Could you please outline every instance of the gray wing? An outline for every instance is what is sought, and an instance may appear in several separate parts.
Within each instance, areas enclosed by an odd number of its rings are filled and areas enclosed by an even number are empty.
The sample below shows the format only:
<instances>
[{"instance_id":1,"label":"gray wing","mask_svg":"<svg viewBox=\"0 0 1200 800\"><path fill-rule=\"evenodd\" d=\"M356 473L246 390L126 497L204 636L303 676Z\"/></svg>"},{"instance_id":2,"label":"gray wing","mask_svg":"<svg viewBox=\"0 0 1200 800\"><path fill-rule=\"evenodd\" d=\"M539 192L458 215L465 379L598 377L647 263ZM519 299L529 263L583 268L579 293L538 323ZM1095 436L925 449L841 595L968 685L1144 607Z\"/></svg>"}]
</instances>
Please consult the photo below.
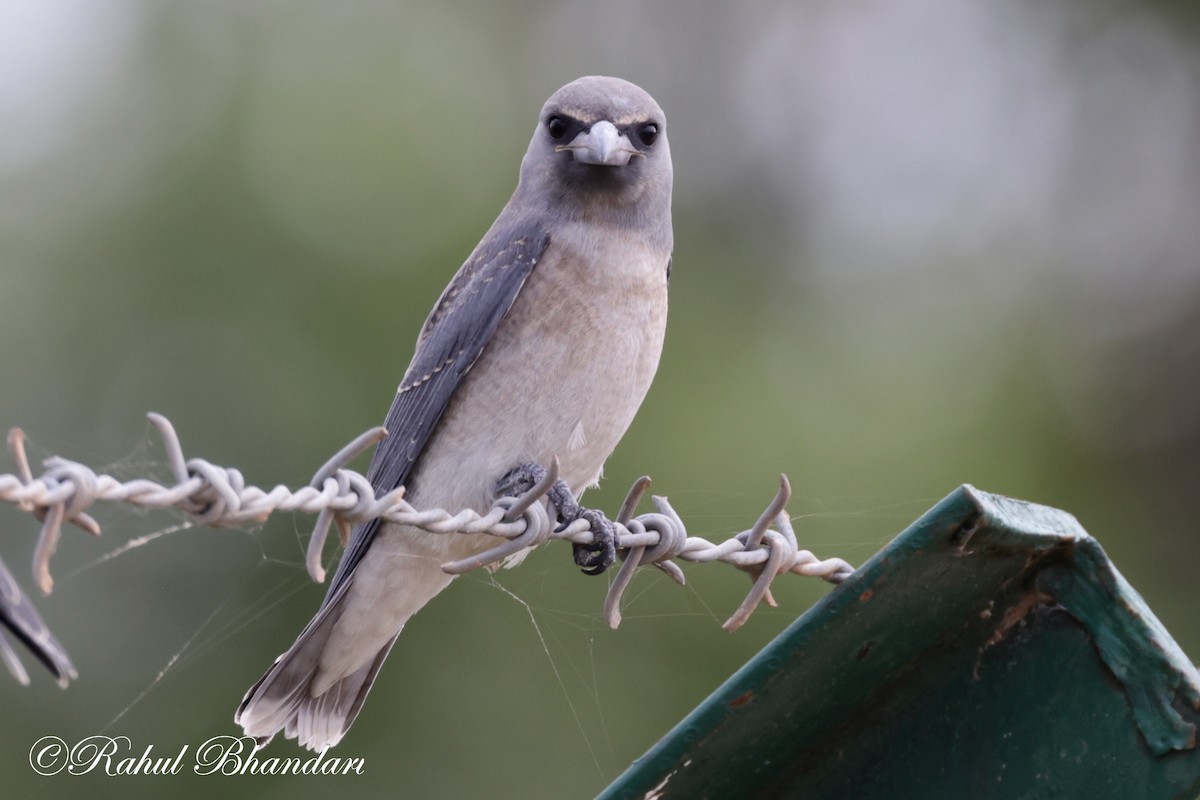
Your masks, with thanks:
<instances>
[{"instance_id":1,"label":"gray wing","mask_svg":"<svg viewBox=\"0 0 1200 800\"><path fill-rule=\"evenodd\" d=\"M53 635L42 620L36 609L22 591L4 563L0 560L0 624L7 628L34 653L37 658L54 674L60 685L65 687L69 679L77 677L77 673L64 648ZM28 677L7 640L0 634L0 658L21 683L28 683Z\"/></svg>"},{"instance_id":2,"label":"gray wing","mask_svg":"<svg viewBox=\"0 0 1200 800\"><path fill-rule=\"evenodd\" d=\"M526 223L492 231L449 283L421 330L415 354L384 422L388 435L375 450L367 475L378 497L406 483L458 385L486 347L549 243L549 235L538 223ZM366 553L380 526L378 519L357 525L332 579L324 603L328 604Z\"/></svg>"}]
</instances>

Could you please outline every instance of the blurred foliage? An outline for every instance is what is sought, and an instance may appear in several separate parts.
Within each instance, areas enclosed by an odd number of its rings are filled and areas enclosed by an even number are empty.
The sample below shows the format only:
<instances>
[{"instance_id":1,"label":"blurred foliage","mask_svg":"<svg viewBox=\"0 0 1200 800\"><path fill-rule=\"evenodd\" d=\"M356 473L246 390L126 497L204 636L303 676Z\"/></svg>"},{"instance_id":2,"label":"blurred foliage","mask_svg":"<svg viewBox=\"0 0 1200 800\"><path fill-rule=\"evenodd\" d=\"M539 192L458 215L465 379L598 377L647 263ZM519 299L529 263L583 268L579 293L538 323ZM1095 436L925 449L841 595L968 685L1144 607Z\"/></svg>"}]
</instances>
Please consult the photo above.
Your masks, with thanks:
<instances>
[{"instance_id":1,"label":"blurred foliage","mask_svg":"<svg viewBox=\"0 0 1200 800\"><path fill-rule=\"evenodd\" d=\"M1200 652L1195 595L1200 546L1193 509L1200 477L1200 59L1191 4L1063 3L750 3L561 4L249 3L160 4L131 0L30 4L0 3L0 423L24 426L37 457L58 453L129 476L167 472L143 413L155 409L174 419L189 453L239 467L256 484L301 483L341 443L382 419L428 307L507 198L539 105L558 86L583 73L619 74L648 88L667 110L676 168L676 250L668 342L655 388L589 501L614 510L632 478L649 472L698 534L716 536L749 526L785 471L797 490L791 509L806 547L859 562L960 482L1074 511L1194 659ZM620 632L608 632L598 614L606 583L577 575L564 548L545 548L512 573L466 576L411 622L340 755L367 759L361 778L37 778L26 759L38 736L125 735L166 755L234 730L232 713L243 692L308 619L323 592L304 577L301 546L311 520L280 518L248 531L181 530L96 564L123 541L180 524L178 515L103 508L99 541L69 533L55 561L56 593L38 603L83 675L66 693L41 674L28 689L7 685L0 772L10 796L194 796L317 797L332 789L422 797L584 797L594 793L827 589L817 582L781 580L778 610L763 609L735 636L719 630L749 584L727 567L691 567L683 590L656 573L638 576ZM13 509L0 508L6 561L26 565L37 525Z\"/></svg>"}]
</instances>

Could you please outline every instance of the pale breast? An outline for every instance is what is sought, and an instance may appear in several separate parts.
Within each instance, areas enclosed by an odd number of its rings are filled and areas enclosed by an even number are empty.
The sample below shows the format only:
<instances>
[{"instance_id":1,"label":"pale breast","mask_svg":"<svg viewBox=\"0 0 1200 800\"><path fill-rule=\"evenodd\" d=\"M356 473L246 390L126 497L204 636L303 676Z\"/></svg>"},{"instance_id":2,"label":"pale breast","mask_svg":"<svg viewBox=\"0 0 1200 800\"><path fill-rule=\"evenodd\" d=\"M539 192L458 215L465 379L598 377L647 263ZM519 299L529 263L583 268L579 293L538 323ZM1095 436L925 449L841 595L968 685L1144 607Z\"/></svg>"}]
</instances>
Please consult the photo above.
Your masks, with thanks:
<instances>
[{"instance_id":1,"label":"pale breast","mask_svg":"<svg viewBox=\"0 0 1200 800\"><path fill-rule=\"evenodd\" d=\"M553 456L559 457L562 476L577 492L597 479L604 463L631 422L654 377L663 343L667 310L667 253L656 252L613 236L569 228L556 236L490 343L463 382L430 441L413 480L417 500L450 508L460 504L481 509L490 503L493 483L516 464L526 461L548 464Z\"/></svg>"}]
</instances>

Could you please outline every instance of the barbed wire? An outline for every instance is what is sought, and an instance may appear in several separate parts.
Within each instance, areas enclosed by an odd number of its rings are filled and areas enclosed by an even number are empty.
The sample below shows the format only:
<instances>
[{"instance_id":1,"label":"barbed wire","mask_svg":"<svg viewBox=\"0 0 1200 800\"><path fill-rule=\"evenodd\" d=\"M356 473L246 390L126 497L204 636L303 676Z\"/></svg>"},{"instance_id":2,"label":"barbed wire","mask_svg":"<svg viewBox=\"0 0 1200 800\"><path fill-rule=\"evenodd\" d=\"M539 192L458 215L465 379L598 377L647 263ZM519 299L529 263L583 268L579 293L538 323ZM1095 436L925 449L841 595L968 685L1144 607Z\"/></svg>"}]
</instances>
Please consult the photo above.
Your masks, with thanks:
<instances>
[{"instance_id":1,"label":"barbed wire","mask_svg":"<svg viewBox=\"0 0 1200 800\"><path fill-rule=\"evenodd\" d=\"M314 582L325 581L321 556L330 527L336 526L344 546L355 523L377 518L440 534L489 534L504 541L474 556L441 565L447 573L460 574L483 567L495 568L505 558L547 541L561 539L584 545L594 542L589 522L583 517L556 531L542 500L557 477L557 459L549 466L546 478L520 496L499 498L485 514L471 510L415 509L404 498L404 486L378 497L366 477L345 465L388 435L382 427L370 429L346 445L317 470L309 484L294 490L280 484L269 491L248 485L240 472L197 458L185 459L180 441L169 419L152 411L147 417L159 433L175 483L169 486L144 478L123 481L57 455L44 461L45 472L34 478L25 452L23 431L11 428L7 446L16 465L16 474L0 474L0 499L36 516L43 523L33 558L33 580L45 595L53 590L50 562L60 540L64 522L97 536L101 527L86 511L98 501L111 501L149 507L177 507L196 525L231 528L265 520L276 511L318 515L307 547L306 566ZM648 476L634 481L615 520L618 555L623 562L609 586L603 611L610 628L619 626L621 597L639 567L656 566L682 585L686 580L675 559L697 563L726 562L749 574L753 583L750 593L723 626L728 631L739 629L761 602L777 606L769 587L778 574L791 573L840 583L854 568L841 558L818 559L811 551L800 549L786 509L791 487L783 474L776 495L752 527L718 543L687 534L686 525L663 495L651 497L656 511L633 516L650 483Z\"/></svg>"}]
</instances>

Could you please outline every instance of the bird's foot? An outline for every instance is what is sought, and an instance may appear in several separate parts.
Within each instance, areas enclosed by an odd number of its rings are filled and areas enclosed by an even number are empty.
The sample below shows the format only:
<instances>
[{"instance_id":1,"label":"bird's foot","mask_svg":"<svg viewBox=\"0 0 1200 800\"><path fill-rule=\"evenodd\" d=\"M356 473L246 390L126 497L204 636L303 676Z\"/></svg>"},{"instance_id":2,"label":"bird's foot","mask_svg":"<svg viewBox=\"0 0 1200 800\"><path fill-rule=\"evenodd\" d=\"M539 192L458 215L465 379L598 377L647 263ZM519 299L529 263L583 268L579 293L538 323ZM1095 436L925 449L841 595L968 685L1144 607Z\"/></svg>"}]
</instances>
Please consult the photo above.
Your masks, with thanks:
<instances>
[{"instance_id":1,"label":"bird's foot","mask_svg":"<svg viewBox=\"0 0 1200 800\"><path fill-rule=\"evenodd\" d=\"M548 470L540 464L534 463L524 463L512 469L499 480L495 487L497 497L518 497L526 493L548 476Z\"/></svg>"},{"instance_id":2,"label":"bird's foot","mask_svg":"<svg viewBox=\"0 0 1200 800\"><path fill-rule=\"evenodd\" d=\"M588 520L594 539L593 543L589 545L573 543L573 556L576 564L588 575L598 575L607 570L616 561L616 533L614 524L599 510L583 508L579 516Z\"/></svg>"},{"instance_id":3,"label":"bird's foot","mask_svg":"<svg viewBox=\"0 0 1200 800\"><path fill-rule=\"evenodd\" d=\"M607 570L616 560L616 533L614 524L599 510L582 507L565 481L560 479L553 483L547 495L550 503L555 509L560 523L557 530L561 531L579 518L588 520L593 536L593 543L585 545L573 542L573 554L575 562L585 574L598 575ZM499 496L517 496L525 493L548 476L547 470L538 463L525 463L516 467L497 482L496 491Z\"/></svg>"},{"instance_id":4,"label":"bird's foot","mask_svg":"<svg viewBox=\"0 0 1200 800\"><path fill-rule=\"evenodd\" d=\"M575 562L586 575L597 575L602 573L616 561L616 532L613 523L599 510L582 507L565 482L560 480L553 485L548 494L550 501L556 508L560 522L558 530L562 530L578 519L582 518L588 520L594 539L593 543L589 545L573 543L573 554Z\"/></svg>"}]
</instances>

